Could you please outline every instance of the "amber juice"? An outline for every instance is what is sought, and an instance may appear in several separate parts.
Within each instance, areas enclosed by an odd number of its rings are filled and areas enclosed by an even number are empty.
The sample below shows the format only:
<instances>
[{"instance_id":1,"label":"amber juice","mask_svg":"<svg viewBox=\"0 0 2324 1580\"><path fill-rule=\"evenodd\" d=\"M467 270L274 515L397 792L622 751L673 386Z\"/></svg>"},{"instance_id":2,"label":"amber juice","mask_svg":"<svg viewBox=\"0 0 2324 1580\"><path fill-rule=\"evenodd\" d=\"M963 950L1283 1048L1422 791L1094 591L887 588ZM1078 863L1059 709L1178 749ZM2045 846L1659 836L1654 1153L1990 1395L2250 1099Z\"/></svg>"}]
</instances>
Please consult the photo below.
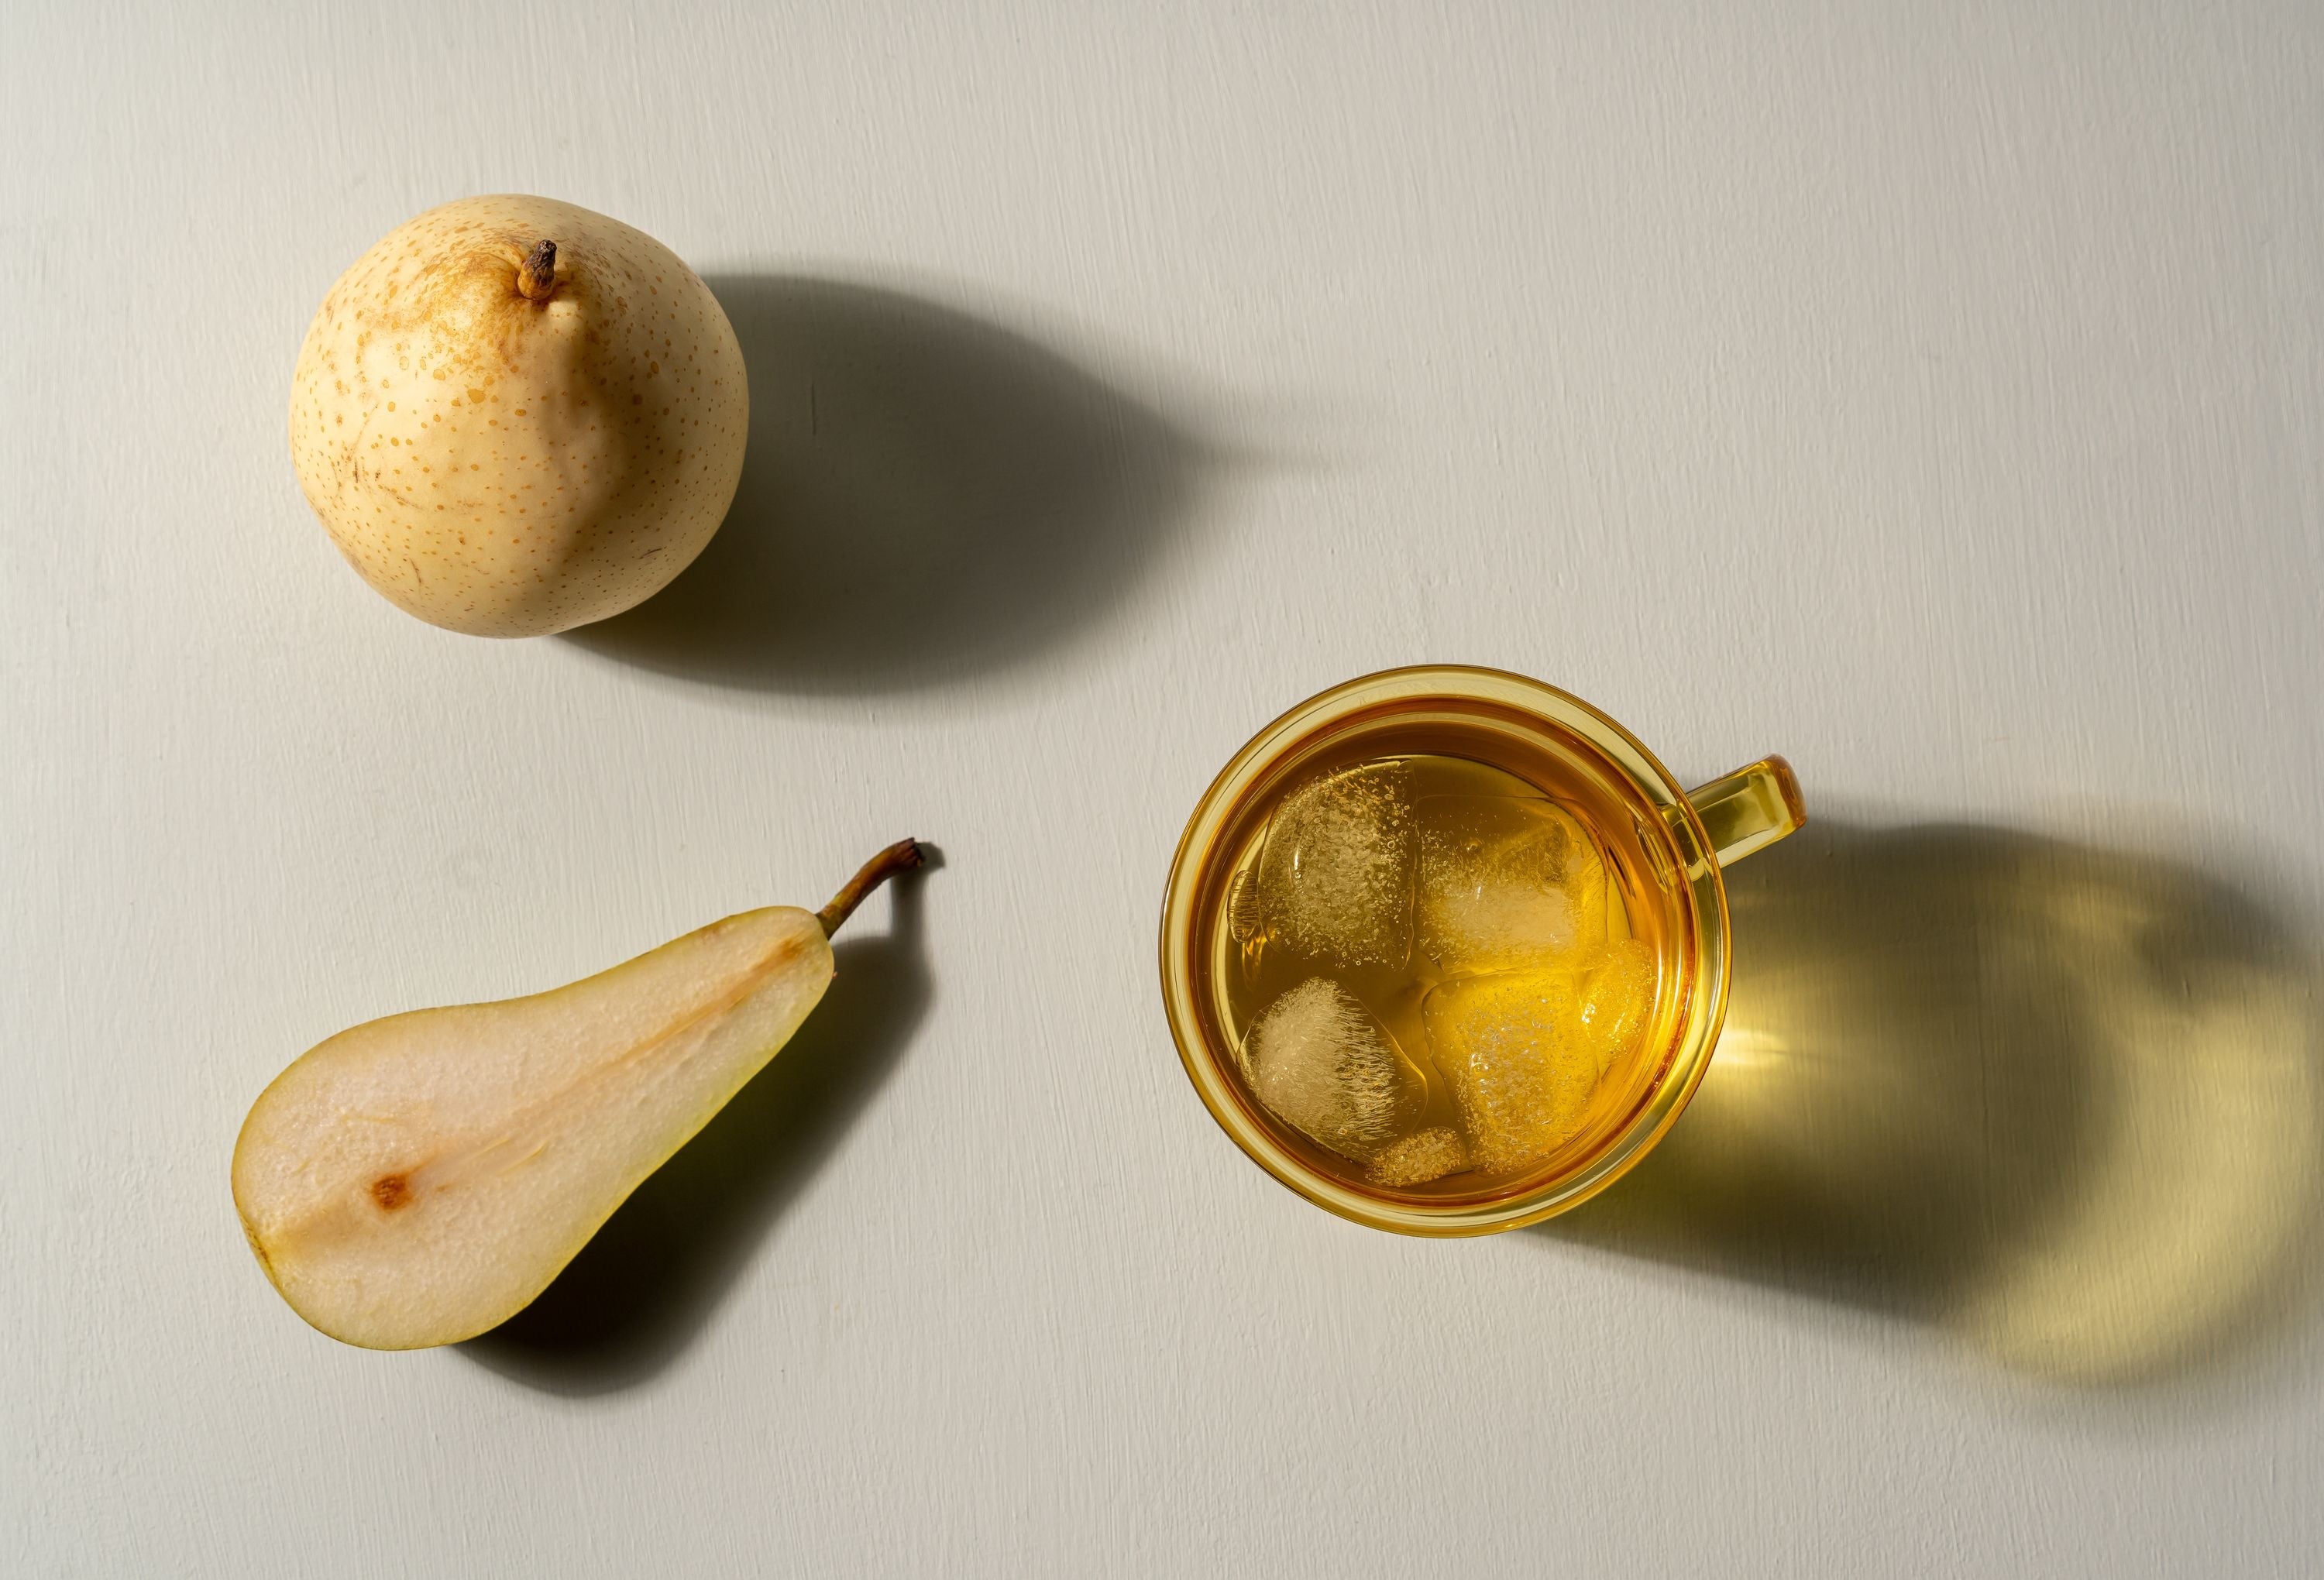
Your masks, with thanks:
<instances>
[{"instance_id":1,"label":"amber juice","mask_svg":"<svg viewBox=\"0 0 2324 1580\"><path fill-rule=\"evenodd\" d=\"M1586 758L1493 727L1489 718L1402 716L1286 749L1229 818L1201 911L1203 988L1231 1042L1237 1098L1291 1153L1351 1189L1397 1201L1449 1205L1517 1196L1582 1166L1626 1126L1658 1081L1684 976L1673 873L1632 793Z\"/></svg>"}]
</instances>

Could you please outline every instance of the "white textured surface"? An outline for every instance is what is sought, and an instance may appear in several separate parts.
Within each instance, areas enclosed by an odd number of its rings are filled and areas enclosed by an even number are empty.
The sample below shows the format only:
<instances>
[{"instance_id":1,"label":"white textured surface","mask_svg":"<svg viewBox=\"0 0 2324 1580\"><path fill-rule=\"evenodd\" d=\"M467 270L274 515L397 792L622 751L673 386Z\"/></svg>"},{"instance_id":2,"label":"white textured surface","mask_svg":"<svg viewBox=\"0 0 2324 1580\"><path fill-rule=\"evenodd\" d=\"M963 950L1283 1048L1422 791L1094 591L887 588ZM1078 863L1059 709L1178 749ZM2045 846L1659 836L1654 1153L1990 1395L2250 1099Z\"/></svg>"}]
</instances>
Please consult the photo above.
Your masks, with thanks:
<instances>
[{"instance_id":1,"label":"white textured surface","mask_svg":"<svg viewBox=\"0 0 2324 1580\"><path fill-rule=\"evenodd\" d=\"M349 5L299 15L17 2L0 13L0 1571L13 1575L1409 1573L2312 1575L2324 1550L2323 1346L2295 1265L2316 1193L2311 923L2324 892L2324 10L2309 4L1287 5L1098 6ZM1770 1153L1733 1139L1748 1070L1809 1045L1767 996L1654 1173L1561 1231L1424 1245L1329 1220L1249 1167L1193 1099L1157 1011L1151 932L1172 841L1206 778L1266 717L1350 674L1427 657L1517 667L1600 701L1694 777L1782 749L1843 831L1753 859L1762 913L1803 873L1842 874L1813 914L1888 903L1883 921L1786 956L1798 999L1873 1050L1960 1053L1969 1115L1805 1080ZM493 189L547 192L646 227L810 349L816 394L753 354L754 391L816 513L864 512L816 570L816 643L477 642L401 617L341 565L298 496L284 449L286 381L309 312L364 246L430 203ZM592 1299L622 1345L372 1355L334 1346L283 1309L242 1246L225 1187L235 1126L281 1063L340 1025L392 1010L548 986L749 905L820 901L857 859L905 831L941 842L918 955L866 932L798 1063L728 1129ZM2141 947L2040 965L2026 901L1944 886L2049 864L2092 871L2076 927L2208 879L2209 961ZM1724 1168L1732 1233L1657 1232L1637 1208ZM2033 1116L2068 1168L2072 1227L1980 1240L2024 1190L2054 1190ZM882 620L870 573L890 551L937 567L908 620ZM1006 553L953 561L913 537L960 500ZM1057 491L1089 433L1043 400L1105 416L1121 465ZM1738 1006L1774 973L1738 900ZM2164 1356L2133 1328L2232 1306ZM2008 1082L2060 1046L2081 1062L2017 1103ZM1977 839L1899 831L1950 819L2025 831ZM1929 992L1886 1021L1881 971Z\"/></svg>"}]
</instances>

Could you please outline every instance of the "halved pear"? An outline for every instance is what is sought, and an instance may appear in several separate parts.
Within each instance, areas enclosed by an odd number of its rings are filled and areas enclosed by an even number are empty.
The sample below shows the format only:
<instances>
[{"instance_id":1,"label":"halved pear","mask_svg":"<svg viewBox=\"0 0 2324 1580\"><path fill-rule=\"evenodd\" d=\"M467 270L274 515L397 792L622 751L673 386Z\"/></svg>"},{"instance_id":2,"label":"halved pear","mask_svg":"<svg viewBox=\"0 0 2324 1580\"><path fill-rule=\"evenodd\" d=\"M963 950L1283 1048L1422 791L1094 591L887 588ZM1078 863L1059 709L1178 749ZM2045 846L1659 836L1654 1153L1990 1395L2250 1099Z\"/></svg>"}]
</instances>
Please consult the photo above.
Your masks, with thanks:
<instances>
[{"instance_id":1,"label":"halved pear","mask_svg":"<svg viewBox=\"0 0 2324 1580\"><path fill-rule=\"evenodd\" d=\"M908 839L876 856L821 913L776 906L730 916L595 976L531 997L396 1015L342 1032L300 1057L261 1094L244 1125L233 1158L233 1194L251 1245L280 1293L304 1319L328 1336L372 1349L410 1349L461 1341L492 1328L531 1302L641 1182L680 1148L774 1056L820 999L835 972L828 936L873 886L922 861L920 847Z\"/></svg>"}]
</instances>

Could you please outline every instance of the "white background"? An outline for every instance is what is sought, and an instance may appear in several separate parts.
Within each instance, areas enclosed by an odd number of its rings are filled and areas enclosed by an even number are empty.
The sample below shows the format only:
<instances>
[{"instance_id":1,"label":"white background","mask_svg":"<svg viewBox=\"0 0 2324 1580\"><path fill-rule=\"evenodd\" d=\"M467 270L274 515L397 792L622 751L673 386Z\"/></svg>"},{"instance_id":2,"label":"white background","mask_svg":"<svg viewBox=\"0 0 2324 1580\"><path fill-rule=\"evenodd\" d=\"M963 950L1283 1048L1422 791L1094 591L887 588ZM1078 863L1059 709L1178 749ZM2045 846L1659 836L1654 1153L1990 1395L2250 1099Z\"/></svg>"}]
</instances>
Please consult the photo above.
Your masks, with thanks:
<instances>
[{"instance_id":1,"label":"white background","mask_svg":"<svg viewBox=\"0 0 2324 1580\"><path fill-rule=\"evenodd\" d=\"M2319 1143L2315 922L2324 894L2324 10L2307 4L1261 5L736 5L64 6L18 3L0 15L0 1570L14 1575L1397 1574L2314 1574L2324 1549L2324 1421L2311 1280ZM1193 1098L1159 1014L1152 935L1173 841L1209 776L1276 712L1366 669L1434 658L1514 667L1599 702L1695 781L1773 749L1797 764L1819 826L1738 870L1735 1029L1698 1106L1649 1167L1563 1225L1471 1243L1415 1243L1336 1222L1250 1167ZM569 198L659 235L728 295L752 363L755 463L719 576L609 634L493 644L400 615L341 564L296 490L283 437L290 366L314 304L378 234L439 200L503 189ZM540 989L752 905L818 902L873 847L911 832L945 853L906 917L868 907L818 1020L513 1337L405 1355L341 1348L285 1309L243 1247L226 1180L241 1115L282 1063L338 1027L393 1010Z\"/></svg>"}]
</instances>

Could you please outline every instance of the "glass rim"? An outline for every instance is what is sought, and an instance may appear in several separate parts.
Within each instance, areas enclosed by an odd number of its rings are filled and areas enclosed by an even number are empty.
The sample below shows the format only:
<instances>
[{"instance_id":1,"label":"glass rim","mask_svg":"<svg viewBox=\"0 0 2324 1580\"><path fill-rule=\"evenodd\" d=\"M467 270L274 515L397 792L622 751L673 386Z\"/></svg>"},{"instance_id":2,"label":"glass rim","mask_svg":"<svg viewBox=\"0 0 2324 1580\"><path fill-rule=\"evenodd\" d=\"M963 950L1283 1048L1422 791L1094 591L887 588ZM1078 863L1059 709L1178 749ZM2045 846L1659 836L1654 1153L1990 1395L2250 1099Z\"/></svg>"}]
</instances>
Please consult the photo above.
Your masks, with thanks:
<instances>
[{"instance_id":1,"label":"glass rim","mask_svg":"<svg viewBox=\"0 0 2324 1580\"><path fill-rule=\"evenodd\" d=\"M1162 909L1159 964L1166 1011L1183 1068L1214 1120L1251 1160L1286 1187L1333 1214L1376 1228L1423 1236L1466 1236L1520 1227L1568 1210L1611 1185L1660 1140L1694 1094L1719 1037L1727 1001L1729 948L1727 897L1711 842L1683 788L1637 737L1592 704L1554 685L1507 671L1461 665L1422 665L1376 672L1333 686L1288 709L1257 732L1216 775L1197 803L1175 850ZM1484 1203L1426 1204L1389 1200L1327 1176L1291 1153L1250 1116L1229 1088L1225 1066L1231 1054L1194 1000L1192 949L1199 920L1194 908L1213 847L1245 792L1291 748L1360 712L1420 703L1430 698L1492 703L1569 732L1598 750L1658 813L1674 850L1697 965L1665 1056L1666 1069L1628 1123L1581 1166L1528 1190Z\"/></svg>"}]
</instances>

